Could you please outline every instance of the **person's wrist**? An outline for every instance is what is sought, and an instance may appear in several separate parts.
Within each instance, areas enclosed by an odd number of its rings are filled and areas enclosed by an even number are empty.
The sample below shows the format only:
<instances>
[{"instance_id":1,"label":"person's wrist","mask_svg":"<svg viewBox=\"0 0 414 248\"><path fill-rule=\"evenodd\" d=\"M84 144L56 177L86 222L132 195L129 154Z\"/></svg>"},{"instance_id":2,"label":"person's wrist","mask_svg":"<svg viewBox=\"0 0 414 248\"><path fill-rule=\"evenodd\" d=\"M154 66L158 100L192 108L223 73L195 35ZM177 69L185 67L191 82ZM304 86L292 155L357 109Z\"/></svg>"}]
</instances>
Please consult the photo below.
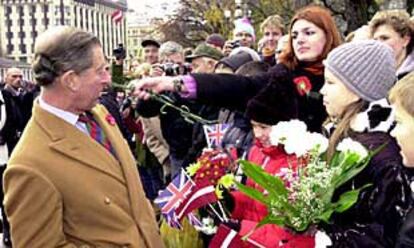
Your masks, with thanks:
<instances>
[{"instance_id":1,"label":"person's wrist","mask_svg":"<svg viewBox=\"0 0 414 248\"><path fill-rule=\"evenodd\" d=\"M182 93L183 91L184 83L181 77L176 77L172 80L173 86L173 91L178 93Z\"/></svg>"}]
</instances>

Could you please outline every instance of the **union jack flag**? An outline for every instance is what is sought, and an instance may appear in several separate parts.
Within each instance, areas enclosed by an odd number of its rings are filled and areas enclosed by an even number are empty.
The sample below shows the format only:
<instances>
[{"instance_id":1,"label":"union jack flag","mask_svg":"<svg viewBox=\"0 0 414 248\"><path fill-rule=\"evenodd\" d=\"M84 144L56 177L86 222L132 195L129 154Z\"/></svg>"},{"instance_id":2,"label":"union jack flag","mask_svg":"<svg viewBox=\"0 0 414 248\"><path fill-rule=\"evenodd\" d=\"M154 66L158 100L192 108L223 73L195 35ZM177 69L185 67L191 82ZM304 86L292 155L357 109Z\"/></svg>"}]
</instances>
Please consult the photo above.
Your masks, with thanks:
<instances>
[{"instance_id":1,"label":"union jack flag","mask_svg":"<svg viewBox=\"0 0 414 248\"><path fill-rule=\"evenodd\" d=\"M227 124L223 124L219 123L220 124L208 125L203 125L204 131L208 145L209 148L214 147L220 147L221 145L221 143L225 133L229 127L231 125Z\"/></svg>"},{"instance_id":2,"label":"union jack flag","mask_svg":"<svg viewBox=\"0 0 414 248\"><path fill-rule=\"evenodd\" d=\"M175 209L182 203L191 192L194 186L195 186L192 180L188 176L183 169L181 171L173 180L167 187L165 190L161 191L158 196L154 201L158 206L161 210L161 212L165 218L168 224L172 227L181 228L180 223L175 213ZM198 224L195 216L190 216L190 223L194 225Z\"/></svg>"}]
</instances>

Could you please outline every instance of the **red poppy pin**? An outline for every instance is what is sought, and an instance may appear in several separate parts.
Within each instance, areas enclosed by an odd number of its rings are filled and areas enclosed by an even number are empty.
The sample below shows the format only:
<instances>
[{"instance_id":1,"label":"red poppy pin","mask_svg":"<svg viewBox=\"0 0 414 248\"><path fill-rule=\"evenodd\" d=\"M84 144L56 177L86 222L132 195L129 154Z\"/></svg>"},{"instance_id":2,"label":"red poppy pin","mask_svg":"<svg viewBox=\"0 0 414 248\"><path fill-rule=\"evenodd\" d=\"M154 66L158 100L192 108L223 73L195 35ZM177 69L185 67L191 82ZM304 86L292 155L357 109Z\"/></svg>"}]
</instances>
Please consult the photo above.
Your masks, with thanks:
<instances>
[{"instance_id":1,"label":"red poppy pin","mask_svg":"<svg viewBox=\"0 0 414 248\"><path fill-rule=\"evenodd\" d=\"M293 79L293 80L296 85L296 89L297 87L298 92L301 96L308 95L312 88L312 85L308 77L304 76L300 76Z\"/></svg>"},{"instance_id":2,"label":"red poppy pin","mask_svg":"<svg viewBox=\"0 0 414 248\"><path fill-rule=\"evenodd\" d=\"M106 120L110 125L114 126L116 123L115 119L114 118L111 114L107 114L106 116Z\"/></svg>"}]
</instances>

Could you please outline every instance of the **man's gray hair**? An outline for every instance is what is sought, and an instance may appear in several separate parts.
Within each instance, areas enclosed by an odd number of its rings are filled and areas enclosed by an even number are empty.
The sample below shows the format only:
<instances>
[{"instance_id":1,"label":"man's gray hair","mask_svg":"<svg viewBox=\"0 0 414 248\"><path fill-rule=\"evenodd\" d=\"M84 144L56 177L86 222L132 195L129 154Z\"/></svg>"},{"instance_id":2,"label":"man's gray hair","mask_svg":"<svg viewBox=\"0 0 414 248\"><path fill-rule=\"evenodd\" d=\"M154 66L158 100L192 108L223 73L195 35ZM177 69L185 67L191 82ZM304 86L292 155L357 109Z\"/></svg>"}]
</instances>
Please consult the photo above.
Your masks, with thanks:
<instances>
[{"instance_id":1,"label":"man's gray hair","mask_svg":"<svg viewBox=\"0 0 414 248\"><path fill-rule=\"evenodd\" d=\"M160 46L159 52L160 58L164 58L165 57L176 53L180 53L183 54L183 47L179 44L173 41L167 41Z\"/></svg>"},{"instance_id":2,"label":"man's gray hair","mask_svg":"<svg viewBox=\"0 0 414 248\"><path fill-rule=\"evenodd\" d=\"M35 81L41 86L47 86L52 84L59 76L68 71L72 70L79 73L88 69L92 66L93 60L93 48L100 45L99 39L92 34L76 28L65 26L59 26L48 30L41 34L36 40L34 52L34 61L32 65Z\"/></svg>"}]
</instances>

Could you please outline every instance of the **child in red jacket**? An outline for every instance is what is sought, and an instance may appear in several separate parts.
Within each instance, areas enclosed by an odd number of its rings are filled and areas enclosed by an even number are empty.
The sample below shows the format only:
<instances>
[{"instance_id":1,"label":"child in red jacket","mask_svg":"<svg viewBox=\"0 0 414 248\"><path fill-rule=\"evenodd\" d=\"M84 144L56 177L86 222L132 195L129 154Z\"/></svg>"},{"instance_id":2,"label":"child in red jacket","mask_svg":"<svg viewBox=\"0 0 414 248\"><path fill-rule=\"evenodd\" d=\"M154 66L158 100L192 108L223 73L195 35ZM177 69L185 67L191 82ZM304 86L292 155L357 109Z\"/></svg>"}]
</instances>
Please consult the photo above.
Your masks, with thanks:
<instances>
[{"instance_id":1,"label":"child in red jacket","mask_svg":"<svg viewBox=\"0 0 414 248\"><path fill-rule=\"evenodd\" d=\"M275 175L279 174L283 168L296 167L297 161L296 156L287 154L282 146L273 146L270 142L270 137L271 127L281 121L287 121L297 117L297 113L291 109L283 113L278 112L272 107L280 100L272 95L272 92L263 92L249 101L246 112L246 116L250 118L255 139L255 142L248 155L248 160L262 166L263 169L270 174ZM240 224L239 234L243 236L253 231L249 238L249 243L253 243L260 247L279 247L310 248L315 246L314 237L309 234L296 234L291 231L273 224L268 224L258 229L254 230L255 226L268 214L267 209L265 205L253 199L238 191L231 192L234 203L234 207L232 213L232 219L238 220ZM247 179L246 185L264 191L250 179Z\"/></svg>"}]
</instances>

